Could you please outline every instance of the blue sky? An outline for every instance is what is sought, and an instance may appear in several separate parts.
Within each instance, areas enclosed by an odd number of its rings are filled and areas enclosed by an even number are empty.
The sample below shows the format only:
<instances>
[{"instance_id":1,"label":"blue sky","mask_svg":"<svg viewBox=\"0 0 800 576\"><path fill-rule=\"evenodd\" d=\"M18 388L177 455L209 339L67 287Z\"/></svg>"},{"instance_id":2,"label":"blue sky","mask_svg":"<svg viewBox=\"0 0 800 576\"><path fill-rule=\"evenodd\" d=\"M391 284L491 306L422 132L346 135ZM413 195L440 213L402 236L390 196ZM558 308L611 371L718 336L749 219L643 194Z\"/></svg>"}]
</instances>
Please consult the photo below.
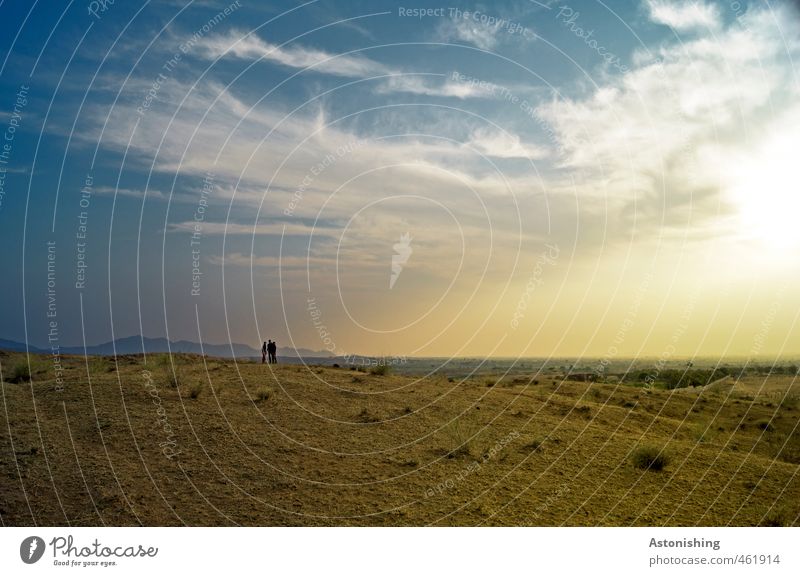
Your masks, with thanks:
<instances>
[{"instance_id":1,"label":"blue sky","mask_svg":"<svg viewBox=\"0 0 800 576\"><path fill-rule=\"evenodd\" d=\"M7 273L0 278L0 337L46 345L53 304L61 346L96 343L131 334L257 345L263 339L344 353L439 355L601 354L657 355L670 346L683 315L688 317L677 348L681 354L799 353L793 319L797 308L797 192L791 153L799 137L798 14L790 4L668 1L596 2L393 3L379 2L240 2L58 3L0 3L0 128L8 143L0 218ZM48 298L48 242L54 243L54 285ZM777 305L783 312L756 346L765 321Z\"/></svg>"}]
</instances>

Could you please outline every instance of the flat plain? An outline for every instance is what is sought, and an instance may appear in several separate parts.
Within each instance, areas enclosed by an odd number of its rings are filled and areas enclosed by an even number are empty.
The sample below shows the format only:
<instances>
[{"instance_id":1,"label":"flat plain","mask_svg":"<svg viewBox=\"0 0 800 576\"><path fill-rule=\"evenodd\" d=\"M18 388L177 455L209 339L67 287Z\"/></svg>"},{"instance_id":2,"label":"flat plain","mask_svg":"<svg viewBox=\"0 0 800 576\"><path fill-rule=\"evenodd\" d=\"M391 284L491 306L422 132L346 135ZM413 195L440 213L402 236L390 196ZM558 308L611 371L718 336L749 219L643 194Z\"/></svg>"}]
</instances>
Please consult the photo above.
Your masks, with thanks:
<instances>
[{"instance_id":1,"label":"flat plain","mask_svg":"<svg viewBox=\"0 0 800 576\"><path fill-rule=\"evenodd\" d=\"M341 525L672 526L713 526L800 525L800 386L795 375L747 375L721 378L707 385L667 389L609 381L603 383L568 380L559 372L454 378L438 375L417 378L384 370L326 366L270 365L189 355L161 355L81 358L63 357L63 385L55 381L50 357L21 354L0 351L3 408L0 412L0 519L3 525Z\"/></svg>"}]
</instances>

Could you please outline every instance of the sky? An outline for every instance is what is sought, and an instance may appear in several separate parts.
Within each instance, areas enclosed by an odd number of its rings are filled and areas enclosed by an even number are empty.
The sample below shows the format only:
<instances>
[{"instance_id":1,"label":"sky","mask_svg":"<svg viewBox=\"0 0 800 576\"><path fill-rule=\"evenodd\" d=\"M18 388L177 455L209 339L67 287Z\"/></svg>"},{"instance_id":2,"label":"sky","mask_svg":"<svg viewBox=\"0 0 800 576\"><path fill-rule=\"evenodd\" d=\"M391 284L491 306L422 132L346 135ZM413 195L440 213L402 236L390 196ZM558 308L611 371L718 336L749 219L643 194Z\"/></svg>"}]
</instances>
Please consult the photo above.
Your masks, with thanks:
<instances>
[{"instance_id":1,"label":"sky","mask_svg":"<svg viewBox=\"0 0 800 576\"><path fill-rule=\"evenodd\" d=\"M668 0L461 3L174 1L126 2L4 2L0 6L0 232L5 265L0 280L0 337L42 347L96 344L133 335L218 343L263 341L336 353L399 356L771 357L800 355L800 228L796 152L800 147L800 10L791 2L727 2Z\"/></svg>"}]
</instances>

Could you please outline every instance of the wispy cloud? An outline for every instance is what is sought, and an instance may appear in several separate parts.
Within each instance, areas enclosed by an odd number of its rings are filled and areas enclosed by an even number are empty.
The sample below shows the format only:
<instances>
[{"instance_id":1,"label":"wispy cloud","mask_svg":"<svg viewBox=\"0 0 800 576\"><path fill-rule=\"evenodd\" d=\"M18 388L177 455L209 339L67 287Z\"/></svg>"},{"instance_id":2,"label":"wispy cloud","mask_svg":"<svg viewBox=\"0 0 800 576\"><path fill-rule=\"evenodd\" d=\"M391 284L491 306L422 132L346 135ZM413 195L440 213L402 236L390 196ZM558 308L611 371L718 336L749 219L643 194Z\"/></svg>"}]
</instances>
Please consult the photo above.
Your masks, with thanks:
<instances>
[{"instance_id":1,"label":"wispy cloud","mask_svg":"<svg viewBox=\"0 0 800 576\"><path fill-rule=\"evenodd\" d=\"M229 235L262 236L266 235L275 236L302 236L331 237L336 235L339 231L329 228L289 222L277 222L265 224L259 223L254 226L237 222L203 222L201 226L203 235ZM184 221L186 222L170 223L167 228L171 232L183 232L190 233L196 230L197 223L193 221Z\"/></svg>"},{"instance_id":2,"label":"wispy cloud","mask_svg":"<svg viewBox=\"0 0 800 576\"><path fill-rule=\"evenodd\" d=\"M650 17L653 22L669 26L679 31L685 31L695 29L714 29L720 26L721 22L719 10L716 5L700 0L647 0L647 5Z\"/></svg>"},{"instance_id":3,"label":"wispy cloud","mask_svg":"<svg viewBox=\"0 0 800 576\"><path fill-rule=\"evenodd\" d=\"M532 144L523 143L518 135L496 130L481 128L473 132L468 144L487 156L510 159L512 158L536 160L546 158L550 152L544 147Z\"/></svg>"},{"instance_id":4,"label":"wispy cloud","mask_svg":"<svg viewBox=\"0 0 800 576\"><path fill-rule=\"evenodd\" d=\"M386 65L359 54L336 54L295 43L289 46L280 46L263 40L254 34L232 31L225 35L210 36L202 39L195 46L201 56L210 59L229 57L248 60L262 60L295 69L308 70L316 73L351 78L376 79L375 92L381 94L401 92L439 97L472 98L488 98L492 95L480 87L463 82L457 82L441 74L409 73L399 68Z\"/></svg>"},{"instance_id":5,"label":"wispy cloud","mask_svg":"<svg viewBox=\"0 0 800 576\"><path fill-rule=\"evenodd\" d=\"M235 30L223 35L214 35L204 38L195 45L199 53L209 59L228 57L250 60L258 59L297 69L309 69L318 73L358 78L392 73L391 69L366 57L355 55L340 55L313 48L303 46L297 43L287 46L282 46L265 41L254 34Z\"/></svg>"},{"instance_id":6,"label":"wispy cloud","mask_svg":"<svg viewBox=\"0 0 800 576\"><path fill-rule=\"evenodd\" d=\"M468 43L485 50L492 50L497 46L498 42L495 30L478 22L473 22L466 19L462 19L454 20L448 19L443 21L438 30L438 39L443 42L447 42L456 41Z\"/></svg>"}]
</instances>

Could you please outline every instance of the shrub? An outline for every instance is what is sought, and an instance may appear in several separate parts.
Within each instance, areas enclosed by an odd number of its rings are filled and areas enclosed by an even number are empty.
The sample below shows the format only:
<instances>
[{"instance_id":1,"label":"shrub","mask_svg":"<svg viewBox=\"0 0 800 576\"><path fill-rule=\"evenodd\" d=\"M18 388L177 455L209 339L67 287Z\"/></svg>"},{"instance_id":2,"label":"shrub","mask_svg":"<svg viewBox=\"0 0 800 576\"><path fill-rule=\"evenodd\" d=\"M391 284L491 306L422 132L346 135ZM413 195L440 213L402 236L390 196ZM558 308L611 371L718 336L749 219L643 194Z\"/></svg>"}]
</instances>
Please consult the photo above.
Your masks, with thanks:
<instances>
[{"instance_id":1,"label":"shrub","mask_svg":"<svg viewBox=\"0 0 800 576\"><path fill-rule=\"evenodd\" d=\"M167 369L167 375L166 377L168 386L176 389L180 387L183 379L180 371L176 365L174 371L170 368Z\"/></svg>"},{"instance_id":2,"label":"shrub","mask_svg":"<svg viewBox=\"0 0 800 576\"><path fill-rule=\"evenodd\" d=\"M532 452L537 450L543 445L543 440L539 438L535 438L530 442L526 444L522 447L523 451L528 451Z\"/></svg>"},{"instance_id":3,"label":"shrub","mask_svg":"<svg viewBox=\"0 0 800 576\"><path fill-rule=\"evenodd\" d=\"M668 463L669 459L662 449L654 446L642 446L633 451L631 458L632 463L636 468L653 471L661 471Z\"/></svg>"},{"instance_id":4,"label":"shrub","mask_svg":"<svg viewBox=\"0 0 800 576\"><path fill-rule=\"evenodd\" d=\"M761 430L763 431L770 432L774 431L774 427L770 422L770 421L766 419L763 419L756 422L756 426Z\"/></svg>"},{"instance_id":5,"label":"shrub","mask_svg":"<svg viewBox=\"0 0 800 576\"><path fill-rule=\"evenodd\" d=\"M254 398L257 401L265 401L269 400L272 395L272 390L267 387L262 387L255 391Z\"/></svg>"},{"instance_id":6,"label":"shrub","mask_svg":"<svg viewBox=\"0 0 800 576\"><path fill-rule=\"evenodd\" d=\"M26 362L22 362L15 365L11 371L11 375L8 379L9 382L14 383L19 383L26 382L31 380L31 374L29 366Z\"/></svg>"},{"instance_id":7,"label":"shrub","mask_svg":"<svg viewBox=\"0 0 800 576\"><path fill-rule=\"evenodd\" d=\"M112 372L116 370L115 364L105 357L101 356L93 356L89 361L89 371L93 373Z\"/></svg>"},{"instance_id":8,"label":"shrub","mask_svg":"<svg viewBox=\"0 0 800 576\"><path fill-rule=\"evenodd\" d=\"M381 376L385 376L389 374L392 368L387 364L383 363L385 364L380 364L371 368L370 371L371 374Z\"/></svg>"},{"instance_id":9,"label":"shrub","mask_svg":"<svg viewBox=\"0 0 800 576\"><path fill-rule=\"evenodd\" d=\"M356 417L357 421L364 423L371 423L380 422L381 418L375 414L370 411L367 407L364 407L358 414Z\"/></svg>"},{"instance_id":10,"label":"shrub","mask_svg":"<svg viewBox=\"0 0 800 576\"><path fill-rule=\"evenodd\" d=\"M198 382L193 382L188 388L188 396L192 399L197 399L202 392L202 383Z\"/></svg>"},{"instance_id":11,"label":"shrub","mask_svg":"<svg viewBox=\"0 0 800 576\"><path fill-rule=\"evenodd\" d=\"M473 445L477 432L477 426L473 425L462 418L451 421L444 429L449 441L450 447L447 457L451 458L464 455L465 456L474 453Z\"/></svg>"},{"instance_id":12,"label":"shrub","mask_svg":"<svg viewBox=\"0 0 800 576\"><path fill-rule=\"evenodd\" d=\"M760 524L761 526L772 527L785 527L792 526L792 522L791 515L786 508L781 508L770 511L762 520Z\"/></svg>"}]
</instances>

